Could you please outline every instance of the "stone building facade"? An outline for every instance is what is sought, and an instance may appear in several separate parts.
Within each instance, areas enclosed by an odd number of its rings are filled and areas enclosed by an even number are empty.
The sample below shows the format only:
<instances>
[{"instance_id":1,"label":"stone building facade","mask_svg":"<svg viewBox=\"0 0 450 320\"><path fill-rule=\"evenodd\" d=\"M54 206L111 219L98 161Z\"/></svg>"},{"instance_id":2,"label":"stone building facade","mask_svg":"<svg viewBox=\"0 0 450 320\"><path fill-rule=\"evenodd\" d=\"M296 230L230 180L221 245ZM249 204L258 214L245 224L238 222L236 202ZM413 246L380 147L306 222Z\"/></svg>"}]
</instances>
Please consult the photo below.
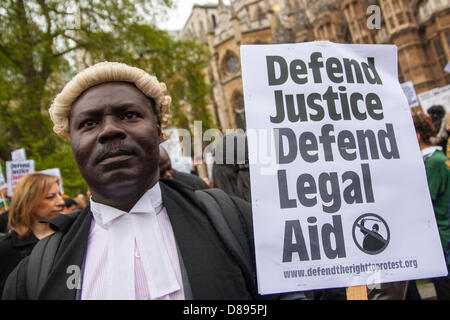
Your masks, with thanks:
<instances>
[{"instance_id":1,"label":"stone building facade","mask_svg":"<svg viewBox=\"0 0 450 320\"><path fill-rule=\"evenodd\" d=\"M190 16L183 29L183 34L207 45L212 55L207 73L209 81L213 89L211 110L217 125L223 129L230 128L245 128L245 119L239 48L241 44L293 43L318 40L326 40L339 43L395 44L398 48L400 82L413 81L417 93L450 84L450 74L442 71L450 58L450 2L446 0L265 0L235 0L226 5L220 0L217 4L205 5L194 5ZM375 11L368 11L369 7L379 11L379 28L368 28L368 20Z\"/></svg>"}]
</instances>

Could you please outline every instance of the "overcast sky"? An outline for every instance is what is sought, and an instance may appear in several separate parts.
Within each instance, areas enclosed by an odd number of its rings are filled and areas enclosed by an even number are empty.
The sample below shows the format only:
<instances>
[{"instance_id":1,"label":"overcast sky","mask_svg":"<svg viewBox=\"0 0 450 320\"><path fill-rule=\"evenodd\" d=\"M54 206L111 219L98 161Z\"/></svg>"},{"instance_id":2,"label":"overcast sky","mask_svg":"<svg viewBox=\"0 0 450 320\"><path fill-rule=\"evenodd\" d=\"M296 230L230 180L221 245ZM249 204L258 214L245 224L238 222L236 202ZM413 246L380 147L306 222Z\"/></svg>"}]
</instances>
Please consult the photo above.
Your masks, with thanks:
<instances>
[{"instance_id":1,"label":"overcast sky","mask_svg":"<svg viewBox=\"0 0 450 320\"><path fill-rule=\"evenodd\" d=\"M181 30L189 17L191 11L194 4L217 4L219 0L174 0L177 4L177 8L169 12L167 21L158 22L157 26L162 29L167 30ZM230 0L224 0L224 4L229 4Z\"/></svg>"}]
</instances>

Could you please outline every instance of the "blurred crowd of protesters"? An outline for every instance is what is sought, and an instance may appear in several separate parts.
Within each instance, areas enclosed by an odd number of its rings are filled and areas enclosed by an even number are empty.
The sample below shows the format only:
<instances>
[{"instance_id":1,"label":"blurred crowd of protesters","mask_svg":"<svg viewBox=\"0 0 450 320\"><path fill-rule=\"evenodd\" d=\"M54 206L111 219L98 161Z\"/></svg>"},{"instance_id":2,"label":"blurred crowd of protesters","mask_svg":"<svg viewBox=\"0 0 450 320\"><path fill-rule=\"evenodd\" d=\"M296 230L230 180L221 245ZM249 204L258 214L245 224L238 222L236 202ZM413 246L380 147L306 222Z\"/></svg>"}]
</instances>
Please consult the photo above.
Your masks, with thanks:
<instances>
[{"instance_id":1,"label":"blurred crowd of protesters","mask_svg":"<svg viewBox=\"0 0 450 320\"><path fill-rule=\"evenodd\" d=\"M0 294L8 275L20 261L24 257L28 255L38 241L54 232L46 221L59 214L70 214L85 208L90 197L89 190L86 195L79 194L73 198L66 195L61 195L57 177L47 175L40 173L32 173L22 178L15 189L12 199L6 198L6 188L1 191L3 200L0 205ZM422 152L432 201L444 253L449 265L450 255L449 201L450 187L449 160L450 152L450 119L443 106L438 105L427 109L429 116L422 113L412 115L420 148ZM166 150L160 145L160 159L159 164L160 178L176 180L196 190L218 188L229 194L251 202L251 195L247 137L240 131L223 137L216 145L214 151L214 160L211 178L200 178L194 169L190 174L178 171L172 168L171 160ZM369 291L369 299L421 299L414 281L385 284L374 291ZM345 300L345 288L323 290L315 290L307 293L307 298L319 300ZM434 283L438 299L450 299L449 276L430 280ZM228 150L226 146L232 146L233 150ZM228 139L234 140L227 144Z\"/></svg>"}]
</instances>

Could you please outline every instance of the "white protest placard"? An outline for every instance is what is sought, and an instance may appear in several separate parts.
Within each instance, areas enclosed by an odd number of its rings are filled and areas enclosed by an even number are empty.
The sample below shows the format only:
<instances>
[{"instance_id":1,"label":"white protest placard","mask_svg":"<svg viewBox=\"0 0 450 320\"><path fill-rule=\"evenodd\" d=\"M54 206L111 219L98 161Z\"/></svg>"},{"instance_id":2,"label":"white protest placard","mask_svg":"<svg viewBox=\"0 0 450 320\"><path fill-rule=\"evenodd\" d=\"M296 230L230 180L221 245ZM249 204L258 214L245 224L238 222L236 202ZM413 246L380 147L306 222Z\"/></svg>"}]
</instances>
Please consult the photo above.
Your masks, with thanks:
<instances>
[{"instance_id":1,"label":"white protest placard","mask_svg":"<svg viewBox=\"0 0 450 320\"><path fill-rule=\"evenodd\" d=\"M190 157L185 157L175 156L171 158L171 164L173 169L186 173L190 173L191 172L192 160Z\"/></svg>"},{"instance_id":2,"label":"white protest placard","mask_svg":"<svg viewBox=\"0 0 450 320\"><path fill-rule=\"evenodd\" d=\"M5 181L1 165L0 166L0 190L5 188L6 186L6 181Z\"/></svg>"},{"instance_id":3,"label":"white protest placard","mask_svg":"<svg viewBox=\"0 0 450 320\"><path fill-rule=\"evenodd\" d=\"M61 194L64 194L63 184L61 172L59 168L51 168L53 169L48 169L40 171L41 173L53 176L59 177L59 185Z\"/></svg>"},{"instance_id":4,"label":"white protest placard","mask_svg":"<svg viewBox=\"0 0 450 320\"><path fill-rule=\"evenodd\" d=\"M212 173L214 161L214 157L212 153L213 152L205 152L204 157L205 162L207 169L208 176L211 180L212 178Z\"/></svg>"},{"instance_id":5,"label":"white protest placard","mask_svg":"<svg viewBox=\"0 0 450 320\"><path fill-rule=\"evenodd\" d=\"M186 149L186 147L189 147L190 141L190 137L188 139L180 134L180 130L174 128L170 128L163 131L165 134L169 135L169 139L168 139L160 144L167 152L171 160L171 164L173 169L187 173L190 173L192 163L192 159L183 155L184 150L190 155L190 149Z\"/></svg>"},{"instance_id":6,"label":"white protest placard","mask_svg":"<svg viewBox=\"0 0 450 320\"><path fill-rule=\"evenodd\" d=\"M167 129L163 130L164 133L170 137L165 141L161 143L161 145L167 152L170 158L172 159L175 157L179 157L183 156L182 150L182 146L180 142L180 137L177 129L175 128L169 128L171 129Z\"/></svg>"},{"instance_id":7,"label":"white protest placard","mask_svg":"<svg viewBox=\"0 0 450 320\"><path fill-rule=\"evenodd\" d=\"M446 85L446 86L435 88L426 92L424 92L418 95L419 100L423 110L426 111L433 105L442 105L446 110L446 112L450 112L450 85Z\"/></svg>"},{"instance_id":8,"label":"white protest placard","mask_svg":"<svg viewBox=\"0 0 450 320\"><path fill-rule=\"evenodd\" d=\"M8 192L8 196L12 196L18 181L24 176L31 173L35 172L35 167L34 160L26 160L24 161L19 161L15 162L9 161L6 162L6 173Z\"/></svg>"},{"instance_id":9,"label":"white protest placard","mask_svg":"<svg viewBox=\"0 0 450 320\"><path fill-rule=\"evenodd\" d=\"M347 287L414 279L444 276L447 272L427 183L424 165L418 144L407 100L398 82L397 69L397 47L389 45L351 45L326 42L312 42L295 44L241 46L242 69L249 152L252 203L258 284L258 289L261 294L339 287Z\"/></svg>"},{"instance_id":10,"label":"white protest placard","mask_svg":"<svg viewBox=\"0 0 450 320\"><path fill-rule=\"evenodd\" d=\"M448 62L444 68L443 70L445 71L443 72L450 73L450 61L448 61Z\"/></svg>"},{"instance_id":11,"label":"white protest placard","mask_svg":"<svg viewBox=\"0 0 450 320\"><path fill-rule=\"evenodd\" d=\"M22 149L18 149L12 152L11 153L11 157L13 162L22 161L26 160L26 153L24 148L20 148Z\"/></svg>"},{"instance_id":12,"label":"white protest placard","mask_svg":"<svg viewBox=\"0 0 450 320\"><path fill-rule=\"evenodd\" d=\"M408 103L411 108L419 106L419 104L417 96L415 91L414 86L412 81L408 81L408 82L403 83L402 82L401 87L407 99Z\"/></svg>"}]
</instances>

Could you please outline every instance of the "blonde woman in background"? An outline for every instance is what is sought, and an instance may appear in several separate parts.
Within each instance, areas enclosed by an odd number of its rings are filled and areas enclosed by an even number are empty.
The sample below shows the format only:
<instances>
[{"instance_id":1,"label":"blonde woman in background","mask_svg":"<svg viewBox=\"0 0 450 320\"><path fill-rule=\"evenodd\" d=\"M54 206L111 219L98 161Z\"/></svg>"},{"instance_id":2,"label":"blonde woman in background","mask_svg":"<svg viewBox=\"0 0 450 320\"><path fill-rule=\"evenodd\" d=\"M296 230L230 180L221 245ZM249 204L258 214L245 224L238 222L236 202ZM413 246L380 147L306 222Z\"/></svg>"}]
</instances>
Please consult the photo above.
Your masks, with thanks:
<instances>
[{"instance_id":1,"label":"blonde woman in background","mask_svg":"<svg viewBox=\"0 0 450 320\"><path fill-rule=\"evenodd\" d=\"M7 236L0 241L0 292L2 292L5 281L9 274L22 259L30 254L33 248L38 241L54 232L48 223L42 223L41 220L47 220L59 215L64 205L59 186L59 180L57 177L39 173L32 173L20 179L13 194L9 213L8 222L10 230Z\"/></svg>"}]
</instances>

